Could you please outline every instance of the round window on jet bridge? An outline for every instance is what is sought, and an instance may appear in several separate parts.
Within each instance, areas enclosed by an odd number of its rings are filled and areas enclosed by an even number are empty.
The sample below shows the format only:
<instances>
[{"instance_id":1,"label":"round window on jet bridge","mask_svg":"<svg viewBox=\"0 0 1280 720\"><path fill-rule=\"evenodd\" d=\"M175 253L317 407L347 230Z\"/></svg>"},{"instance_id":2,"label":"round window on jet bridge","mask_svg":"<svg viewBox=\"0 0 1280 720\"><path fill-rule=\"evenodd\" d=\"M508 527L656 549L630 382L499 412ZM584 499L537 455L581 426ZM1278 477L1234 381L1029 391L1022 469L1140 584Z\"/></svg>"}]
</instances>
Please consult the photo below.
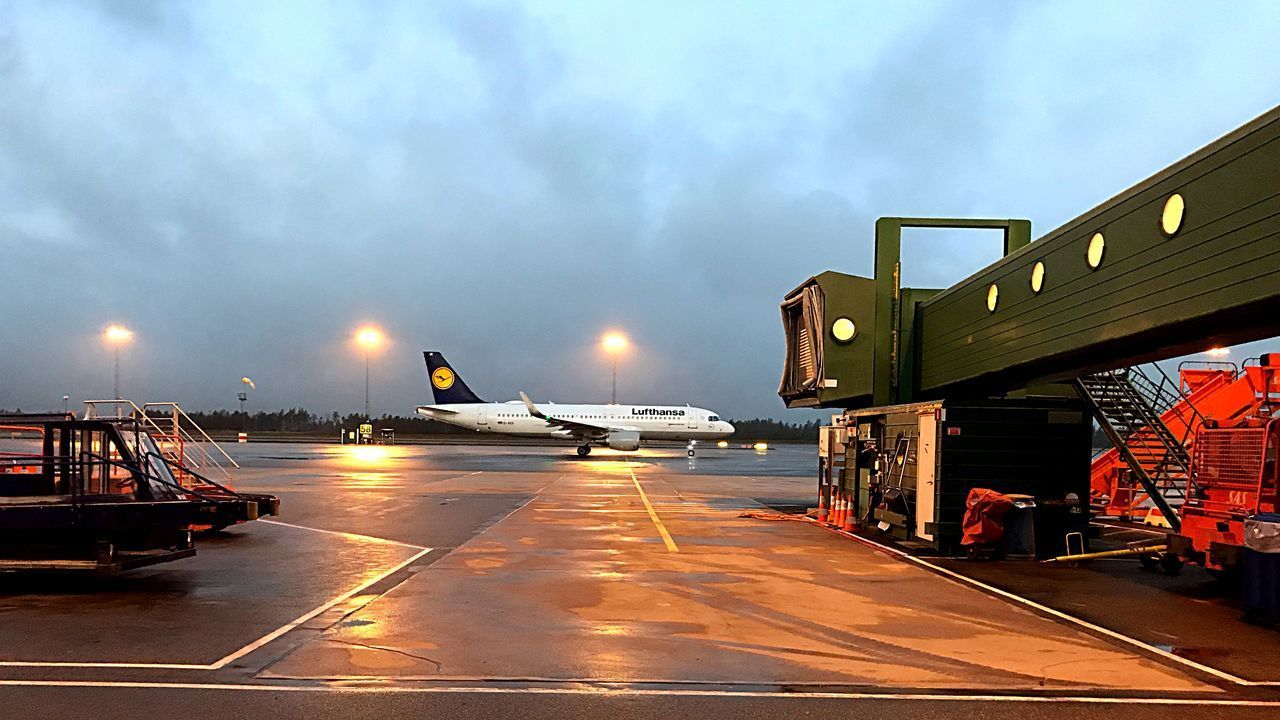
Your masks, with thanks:
<instances>
[{"instance_id":1,"label":"round window on jet bridge","mask_svg":"<svg viewBox=\"0 0 1280 720\"><path fill-rule=\"evenodd\" d=\"M1095 269L1101 265L1105 250L1105 238L1101 232L1097 232L1091 238L1088 245L1086 256L1087 261L1090 268Z\"/></svg>"},{"instance_id":2,"label":"round window on jet bridge","mask_svg":"<svg viewBox=\"0 0 1280 720\"><path fill-rule=\"evenodd\" d=\"M987 309L993 313L998 308L999 294L998 285L992 284L989 288L987 296Z\"/></svg>"},{"instance_id":3,"label":"round window on jet bridge","mask_svg":"<svg viewBox=\"0 0 1280 720\"><path fill-rule=\"evenodd\" d=\"M1030 286L1033 292L1038 294L1043 288L1045 269L1043 261L1037 261L1033 266L1030 279Z\"/></svg>"},{"instance_id":4,"label":"round window on jet bridge","mask_svg":"<svg viewBox=\"0 0 1280 720\"><path fill-rule=\"evenodd\" d=\"M1162 212L1160 225L1162 232L1168 237L1174 236L1181 228L1185 211L1185 201L1180 194L1175 193L1167 199Z\"/></svg>"},{"instance_id":5,"label":"round window on jet bridge","mask_svg":"<svg viewBox=\"0 0 1280 720\"><path fill-rule=\"evenodd\" d=\"M855 323L850 319L846 317L840 317L834 321L831 327L832 336L839 342L844 343L850 342L855 336L857 331Z\"/></svg>"}]
</instances>

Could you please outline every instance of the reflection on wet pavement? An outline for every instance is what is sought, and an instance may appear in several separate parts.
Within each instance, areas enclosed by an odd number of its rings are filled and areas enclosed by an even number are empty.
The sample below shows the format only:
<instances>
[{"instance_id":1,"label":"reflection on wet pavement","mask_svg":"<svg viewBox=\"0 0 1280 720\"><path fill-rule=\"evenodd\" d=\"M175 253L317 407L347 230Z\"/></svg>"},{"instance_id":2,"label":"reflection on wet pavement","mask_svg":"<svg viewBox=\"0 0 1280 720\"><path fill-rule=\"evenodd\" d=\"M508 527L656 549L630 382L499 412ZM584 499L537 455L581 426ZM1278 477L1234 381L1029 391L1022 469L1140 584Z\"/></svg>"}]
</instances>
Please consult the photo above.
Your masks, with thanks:
<instances>
[{"instance_id":1,"label":"reflection on wet pavement","mask_svg":"<svg viewBox=\"0 0 1280 720\"><path fill-rule=\"evenodd\" d=\"M365 512L346 523L391 534L412 532L414 514L446 535L450 511L465 512L487 496L510 499L450 544L450 553L270 667L264 676L287 678L539 679L656 682L794 683L926 687L1207 689L1201 683L1167 667L800 523L772 523L737 517L743 508L759 508L756 496L806 501L812 481L798 472L788 476L689 473L683 457L566 459L557 449L508 448L488 458L477 449L431 448L370 459L387 485L350 483L350 458L329 457L310 470L330 479L309 482L299 497L312 497L321 486L353 495ZM431 515L399 507L393 498L419 493L432 499L450 497L456 505L431 504ZM670 553L636 486L640 486L680 551ZM419 526L414 542L432 541L431 530ZM808 455L796 452L792 461L808 465ZM498 470L475 470L487 462Z\"/></svg>"}]
</instances>

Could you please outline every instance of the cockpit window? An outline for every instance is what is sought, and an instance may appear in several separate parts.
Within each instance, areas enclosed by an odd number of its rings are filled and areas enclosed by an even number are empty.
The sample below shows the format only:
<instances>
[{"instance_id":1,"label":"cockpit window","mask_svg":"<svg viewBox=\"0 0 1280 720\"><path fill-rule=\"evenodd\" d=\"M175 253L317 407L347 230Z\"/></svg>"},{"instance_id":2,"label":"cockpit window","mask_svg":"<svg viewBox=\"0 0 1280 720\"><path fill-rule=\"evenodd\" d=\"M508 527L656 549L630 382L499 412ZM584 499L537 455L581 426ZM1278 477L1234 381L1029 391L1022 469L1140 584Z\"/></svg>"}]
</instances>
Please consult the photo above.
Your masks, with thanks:
<instances>
[{"instance_id":1,"label":"cockpit window","mask_svg":"<svg viewBox=\"0 0 1280 720\"><path fill-rule=\"evenodd\" d=\"M719 416L714 415L710 415L709 417L709 421L712 422L716 422L720 420Z\"/></svg>"}]
</instances>

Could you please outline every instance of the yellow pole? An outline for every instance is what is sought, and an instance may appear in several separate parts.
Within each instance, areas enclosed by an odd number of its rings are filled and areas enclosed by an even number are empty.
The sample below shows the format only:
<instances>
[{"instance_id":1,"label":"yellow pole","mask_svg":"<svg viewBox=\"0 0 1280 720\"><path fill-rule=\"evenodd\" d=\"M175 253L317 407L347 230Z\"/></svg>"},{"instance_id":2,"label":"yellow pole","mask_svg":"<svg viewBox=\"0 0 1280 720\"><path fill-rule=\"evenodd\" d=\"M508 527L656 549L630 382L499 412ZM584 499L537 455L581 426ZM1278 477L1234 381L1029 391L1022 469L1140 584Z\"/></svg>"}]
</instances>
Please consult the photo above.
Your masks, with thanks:
<instances>
[{"instance_id":1,"label":"yellow pole","mask_svg":"<svg viewBox=\"0 0 1280 720\"><path fill-rule=\"evenodd\" d=\"M1044 563L1067 562L1115 557L1154 554L1167 550L1167 545L1154 545L1150 546L1127 548L1118 550L1106 551L1076 555L1065 555L1043 561Z\"/></svg>"}]
</instances>

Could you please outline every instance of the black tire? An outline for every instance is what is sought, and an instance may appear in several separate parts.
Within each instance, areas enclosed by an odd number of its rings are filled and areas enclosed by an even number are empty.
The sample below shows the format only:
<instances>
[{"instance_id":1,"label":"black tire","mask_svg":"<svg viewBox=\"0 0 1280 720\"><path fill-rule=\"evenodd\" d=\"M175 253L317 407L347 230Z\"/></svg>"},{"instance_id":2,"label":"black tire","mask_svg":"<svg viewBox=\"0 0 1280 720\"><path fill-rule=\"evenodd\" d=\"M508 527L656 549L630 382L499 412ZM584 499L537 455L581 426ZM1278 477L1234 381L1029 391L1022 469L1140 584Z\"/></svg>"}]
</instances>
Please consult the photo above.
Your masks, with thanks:
<instances>
[{"instance_id":1,"label":"black tire","mask_svg":"<svg viewBox=\"0 0 1280 720\"><path fill-rule=\"evenodd\" d=\"M589 455L591 451L590 445L584 445L577 448L577 454L581 457L585 457Z\"/></svg>"},{"instance_id":2,"label":"black tire","mask_svg":"<svg viewBox=\"0 0 1280 720\"><path fill-rule=\"evenodd\" d=\"M689 449L687 452L688 457L693 458L691 457L695 457L695 452L693 449Z\"/></svg>"},{"instance_id":3,"label":"black tire","mask_svg":"<svg viewBox=\"0 0 1280 720\"><path fill-rule=\"evenodd\" d=\"M1170 553L1166 553L1159 558L1159 565L1162 571L1167 575L1178 575L1181 571L1183 567L1183 560L1178 556Z\"/></svg>"},{"instance_id":4,"label":"black tire","mask_svg":"<svg viewBox=\"0 0 1280 720\"><path fill-rule=\"evenodd\" d=\"M1150 572L1154 572L1160 569L1160 561L1156 556L1145 555L1139 557L1140 564L1143 570Z\"/></svg>"}]
</instances>

